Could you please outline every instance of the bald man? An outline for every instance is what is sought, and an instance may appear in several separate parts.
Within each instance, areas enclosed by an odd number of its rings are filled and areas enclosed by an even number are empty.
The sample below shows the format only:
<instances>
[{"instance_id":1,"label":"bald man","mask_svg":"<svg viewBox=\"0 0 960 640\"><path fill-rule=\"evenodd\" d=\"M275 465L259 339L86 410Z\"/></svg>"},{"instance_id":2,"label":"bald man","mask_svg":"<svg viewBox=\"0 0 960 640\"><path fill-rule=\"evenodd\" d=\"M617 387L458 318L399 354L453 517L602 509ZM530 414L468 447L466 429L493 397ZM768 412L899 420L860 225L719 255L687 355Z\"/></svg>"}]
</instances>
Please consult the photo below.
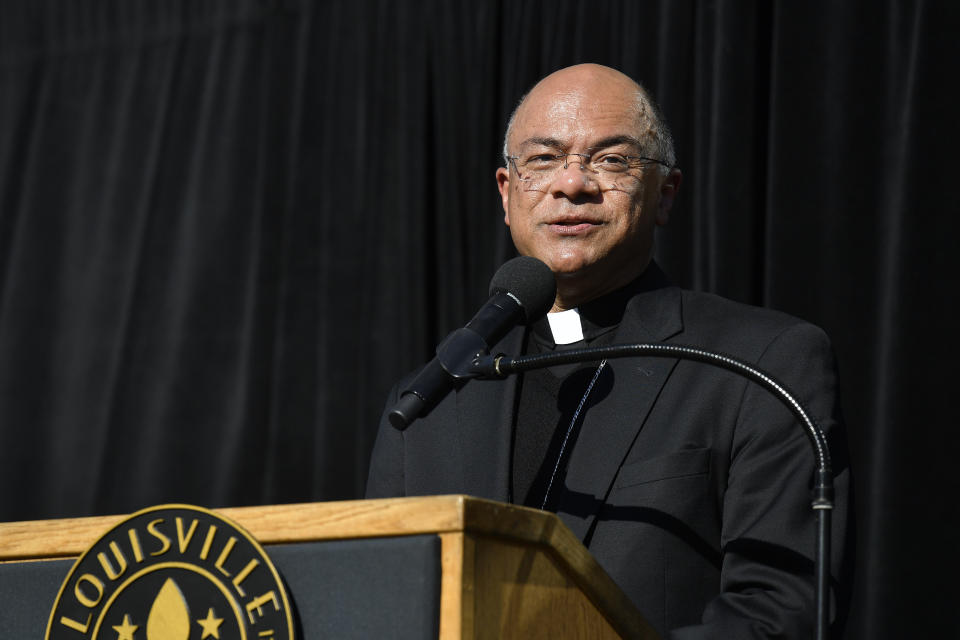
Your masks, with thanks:
<instances>
[{"instance_id":1,"label":"bald man","mask_svg":"<svg viewBox=\"0 0 960 640\"><path fill-rule=\"evenodd\" d=\"M759 387L731 374L699 363L653 358L634 358L534 371L503 381L473 381L451 394L402 434L382 420L371 463L367 497L461 493L554 511L584 543L655 628L672 639L810 638L814 621L813 553L815 536L809 488L814 462L805 434L789 412ZM796 392L833 442L837 499L833 529L834 573L842 618L846 589L849 478L841 433L834 361L828 340L820 329L787 315L673 287L652 258L655 226L665 224L681 183L669 132L645 90L621 72L597 65L577 65L546 76L523 99L510 119L504 145L505 166L495 171L506 223L518 252L543 260L555 274L558 292L551 313L529 329L517 328L492 349L492 353L545 353L574 347L673 341L731 354L774 374ZM386 406L392 407L405 380L394 389Z\"/></svg>"}]
</instances>

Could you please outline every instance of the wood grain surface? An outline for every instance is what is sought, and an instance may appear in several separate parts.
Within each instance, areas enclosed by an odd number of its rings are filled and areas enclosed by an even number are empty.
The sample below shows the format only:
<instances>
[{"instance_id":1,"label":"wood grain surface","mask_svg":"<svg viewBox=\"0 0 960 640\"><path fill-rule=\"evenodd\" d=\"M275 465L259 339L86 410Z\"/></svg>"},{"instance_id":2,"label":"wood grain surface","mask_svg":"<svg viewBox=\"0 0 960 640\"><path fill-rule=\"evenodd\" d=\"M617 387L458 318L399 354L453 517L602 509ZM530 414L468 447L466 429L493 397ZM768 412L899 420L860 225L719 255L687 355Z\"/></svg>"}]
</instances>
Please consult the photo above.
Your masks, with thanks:
<instances>
[{"instance_id":1,"label":"wood grain surface","mask_svg":"<svg viewBox=\"0 0 960 640\"><path fill-rule=\"evenodd\" d=\"M574 620L575 627L561 625L563 637L602 638L618 636L654 640L658 637L620 589L564 524L554 514L460 495L452 495L215 509L216 513L237 523L264 545L307 541L426 534L440 535L442 559L441 638L524 637L510 632L527 633L536 628L554 628L562 620ZM0 562L76 557L130 515L0 523Z\"/></svg>"}]
</instances>

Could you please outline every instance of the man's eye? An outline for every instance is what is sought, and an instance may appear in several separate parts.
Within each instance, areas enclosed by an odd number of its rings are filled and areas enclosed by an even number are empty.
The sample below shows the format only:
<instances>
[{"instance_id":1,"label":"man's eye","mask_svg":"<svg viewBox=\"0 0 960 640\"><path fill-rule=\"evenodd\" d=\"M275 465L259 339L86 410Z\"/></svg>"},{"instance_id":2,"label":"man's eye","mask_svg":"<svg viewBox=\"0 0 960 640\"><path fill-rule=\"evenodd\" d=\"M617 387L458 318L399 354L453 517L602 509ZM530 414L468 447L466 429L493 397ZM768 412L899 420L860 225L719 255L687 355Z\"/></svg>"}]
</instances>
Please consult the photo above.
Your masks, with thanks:
<instances>
[{"instance_id":1,"label":"man's eye","mask_svg":"<svg viewBox=\"0 0 960 640\"><path fill-rule=\"evenodd\" d=\"M525 165L529 168L533 169L549 167L558 163L559 161L557 156L550 154L538 154L530 156L525 162Z\"/></svg>"},{"instance_id":2,"label":"man's eye","mask_svg":"<svg viewBox=\"0 0 960 640\"><path fill-rule=\"evenodd\" d=\"M593 164L599 168L610 170L626 170L629 166L629 161L625 156L618 154L605 154L593 160Z\"/></svg>"}]
</instances>

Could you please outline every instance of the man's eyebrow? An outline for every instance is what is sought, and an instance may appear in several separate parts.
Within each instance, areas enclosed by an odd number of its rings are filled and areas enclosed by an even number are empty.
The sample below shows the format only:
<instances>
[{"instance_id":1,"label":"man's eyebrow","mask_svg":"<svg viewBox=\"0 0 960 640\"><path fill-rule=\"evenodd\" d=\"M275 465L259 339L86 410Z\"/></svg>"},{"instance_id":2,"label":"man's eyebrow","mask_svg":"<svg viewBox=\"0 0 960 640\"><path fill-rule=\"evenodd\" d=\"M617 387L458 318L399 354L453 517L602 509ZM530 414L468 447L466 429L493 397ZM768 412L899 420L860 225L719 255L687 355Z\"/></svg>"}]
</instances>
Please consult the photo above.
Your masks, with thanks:
<instances>
[{"instance_id":1,"label":"man's eyebrow","mask_svg":"<svg viewBox=\"0 0 960 640\"><path fill-rule=\"evenodd\" d=\"M561 141L555 138L549 137L534 136L526 139L520 144L520 148L531 144L550 147L558 149L563 149L564 145Z\"/></svg>"},{"instance_id":2,"label":"man's eyebrow","mask_svg":"<svg viewBox=\"0 0 960 640\"><path fill-rule=\"evenodd\" d=\"M590 152L619 145L630 145L641 149L644 147L643 143L636 138L632 136L624 134L619 134L600 139L585 150ZM526 139L521 143L520 148L530 145L538 145L561 150L565 149L566 144L557 138L538 136L533 136Z\"/></svg>"},{"instance_id":3,"label":"man's eyebrow","mask_svg":"<svg viewBox=\"0 0 960 640\"><path fill-rule=\"evenodd\" d=\"M625 144L634 146L640 149L644 147L643 143L633 136L627 135L615 135L600 140L596 142L587 149L588 151L592 151Z\"/></svg>"}]
</instances>

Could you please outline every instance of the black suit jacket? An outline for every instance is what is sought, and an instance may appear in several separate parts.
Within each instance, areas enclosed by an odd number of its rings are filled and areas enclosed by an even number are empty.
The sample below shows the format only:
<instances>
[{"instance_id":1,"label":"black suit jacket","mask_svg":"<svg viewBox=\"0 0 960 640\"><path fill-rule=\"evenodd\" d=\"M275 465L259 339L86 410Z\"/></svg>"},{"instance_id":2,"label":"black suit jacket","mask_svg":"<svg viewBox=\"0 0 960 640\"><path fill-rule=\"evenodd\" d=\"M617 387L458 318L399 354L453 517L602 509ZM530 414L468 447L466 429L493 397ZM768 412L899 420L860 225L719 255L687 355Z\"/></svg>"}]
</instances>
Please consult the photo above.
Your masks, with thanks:
<instances>
[{"instance_id":1,"label":"black suit jacket","mask_svg":"<svg viewBox=\"0 0 960 640\"><path fill-rule=\"evenodd\" d=\"M556 511L658 630L675 638L812 638L815 523L810 504L810 485L815 462L807 436L787 409L760 387L729 372L700 363L660 358L630 358L610 361L605 371L607 395L591 399L569 462ZM613 343L666 342L694 345L731 354L771 373L793 390L828 434L832 445L837 496L833 530L834 576L843 576L850 509L849 473L840 428L835 367L829 341L820 329L778 312L745 306L711 295L665 286L631 298ZM372 458L367 497L463 493L503 501L508 500L516 380L471 381L402 433L382 420ZM493 351L517 355L524 338L522 327L509 334ZM392 407L400 384L390 395L387 406Z\"/></svg>"}]
</instances>

